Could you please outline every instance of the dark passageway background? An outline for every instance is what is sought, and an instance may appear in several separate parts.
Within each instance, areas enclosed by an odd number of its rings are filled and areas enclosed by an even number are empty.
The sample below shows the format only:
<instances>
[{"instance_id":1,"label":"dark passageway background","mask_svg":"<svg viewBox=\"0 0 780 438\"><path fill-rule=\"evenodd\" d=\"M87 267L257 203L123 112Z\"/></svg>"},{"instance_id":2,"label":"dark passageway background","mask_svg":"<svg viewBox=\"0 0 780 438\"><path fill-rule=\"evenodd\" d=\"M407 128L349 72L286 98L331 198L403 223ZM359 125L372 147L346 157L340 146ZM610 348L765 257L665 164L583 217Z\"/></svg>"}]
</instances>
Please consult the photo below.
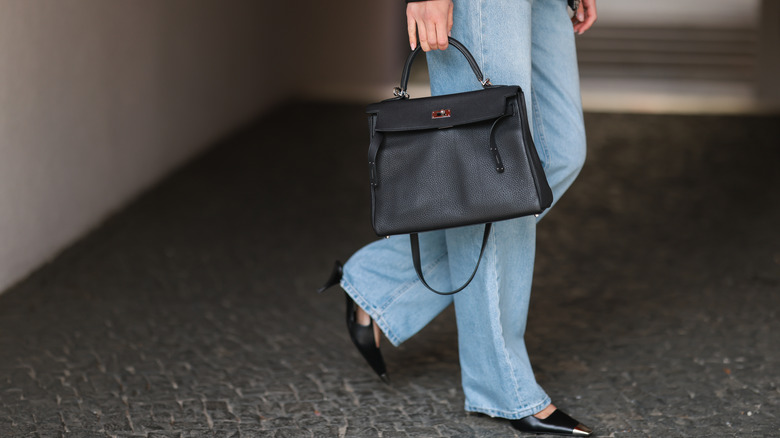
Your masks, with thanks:
<instances>
[{"instance_id":1,"label":"dark passageway background","mask_svg":"<svg viewBox=\"0 0 780 438\"><path fill-rule=\"evenodd\" d=\"M463 412L454 315L450 308L401 348L382 347L393 384L381 384L352 346L344 326L344 297L340 292L314 293L333 265L375 238L369 223L364 104L390 96L404 53L403 6L395 2L296 3L197 0L156 2L82 0L78 5L37 0L0 0L0 437L454 437L519 436L506 422ZM606 437L771 437L780 435L780 231L780 125L777 47L780 37L780 2L753 0L623 1L603 2L600 26L578 40L589 155L580 178L539 226L534 289L526 338L537 378L556 403ZM413 78L413 96L426 94L424 67ZM355 16L359 41L334 17Z\"/></svg>"}]
</instances>

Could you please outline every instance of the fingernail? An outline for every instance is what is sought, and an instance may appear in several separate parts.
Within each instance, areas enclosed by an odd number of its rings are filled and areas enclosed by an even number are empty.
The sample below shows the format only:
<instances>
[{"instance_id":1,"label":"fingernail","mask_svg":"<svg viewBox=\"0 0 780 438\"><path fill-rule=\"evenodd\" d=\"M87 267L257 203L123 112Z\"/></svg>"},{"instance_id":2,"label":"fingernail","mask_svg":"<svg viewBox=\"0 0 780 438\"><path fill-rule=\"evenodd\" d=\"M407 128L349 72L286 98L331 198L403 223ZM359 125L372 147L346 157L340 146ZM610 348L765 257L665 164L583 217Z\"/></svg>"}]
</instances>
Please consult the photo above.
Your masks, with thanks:
<instances>
[{"instance_id":1,"label":"fingernail","mask_svg":"<svg viewBox=\"0 0 780 438\"><path fill-rule=\"evenodd\" d=\"M411 43L411 50L415 50L416 48L416 43Z\"/></svg>"},{"instance_id":2,"label":"fingernail","mask_svg":"<svg viewBox=\"0 0 780 438\"><path fill-rule=\"evenodd\" d=\"M584 13L578 13L577 16L578 20L580 21L584 21Z\"/></svg>"}]
</instances>

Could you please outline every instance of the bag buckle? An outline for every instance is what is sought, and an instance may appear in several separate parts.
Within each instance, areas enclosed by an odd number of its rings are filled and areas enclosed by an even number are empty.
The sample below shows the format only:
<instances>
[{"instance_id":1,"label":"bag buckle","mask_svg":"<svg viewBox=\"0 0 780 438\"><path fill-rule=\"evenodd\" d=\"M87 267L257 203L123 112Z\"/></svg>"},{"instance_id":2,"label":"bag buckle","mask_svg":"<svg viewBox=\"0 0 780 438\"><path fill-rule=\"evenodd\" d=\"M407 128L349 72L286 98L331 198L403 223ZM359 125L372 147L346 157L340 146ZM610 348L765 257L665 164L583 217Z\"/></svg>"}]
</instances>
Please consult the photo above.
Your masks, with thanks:
<instances>
[{"instance_id":1,"label":"bag buckle","mask_svg":"<svg viewBox=\"0 0 780 438\"><path fill-rule=\"evenodd\" d=\"M370 183L371 187L378 187L376 163L374 162L369 162L369 175Z\"/></svg>"},{"instance_id":2,"label":"bag buckle","mask_svg":"<svg viewBox=\"0 0 780 438\"><path fill-rule=\"evenodd\" d=\"M490 80L489 78L486 78L482 81L480 81L483 86L484 87L491 86L493 85Z\"/></svg>"},{"instance_id":3,"label":"bag buckle","mask_svg":"<svg viewBox=\"0 0 780 438\"><path fill-rule=\"evenodd\" d=\"M393 92L394 96L404 99L406 99L410 97L410 96L407 92L399 87L394 87Z\"/></svg>"}]
</instances>

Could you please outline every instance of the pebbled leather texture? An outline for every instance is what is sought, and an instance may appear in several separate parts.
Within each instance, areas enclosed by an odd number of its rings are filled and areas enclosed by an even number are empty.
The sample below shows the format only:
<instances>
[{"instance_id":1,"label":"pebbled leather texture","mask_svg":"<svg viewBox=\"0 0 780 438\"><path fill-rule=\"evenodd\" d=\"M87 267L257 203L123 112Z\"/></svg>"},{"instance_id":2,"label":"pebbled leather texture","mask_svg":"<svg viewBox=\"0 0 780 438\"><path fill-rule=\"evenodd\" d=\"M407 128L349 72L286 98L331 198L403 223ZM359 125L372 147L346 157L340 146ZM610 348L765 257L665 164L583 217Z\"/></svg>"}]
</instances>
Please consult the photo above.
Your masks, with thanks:
<instances>
[{"instance_id":1,"label":"pebbled leather texture","mask_svg":"<svg viewBox=\"0 0 780 438\"><path fill-rule=\"evenodd\" d=\"M429 98L381 102L370 106L370 124L373 128L368 160L371 184L372 221L375 232L380 236L411 233L491 222L539 213L551 205L552 195L530 135L525 108L524 96L519 87L490 87L486 90ZM431 120L431 112L442 108L428 103L433 102L447 102L453 115L442 127L433 127L442 120ZM496 151L500 158L503 171L497 170ZM457 118L460 113L471 115Z\"/></svg>"},{"instance_id":2,"label":"pebbled leather texture","mask_svg":"<svg viewBox=\"0 0 780 438\"><path fill-rule=\"evenodd\" d=\"M493 86L483 75L472 55L461 43L450 37L449 42L465 56L482 86L482 90L410 100L406 88L412 63L419 52L419 47L408 56L402 73L401 86L395 90L396 97L368 106L370 139L368 151L368 165L371 194L372 225L377 235L411 234L410 240L414 266L420 280L429 290L442 295L454 294L466 288L475 276L489 238L492 222L540 213L552 204L552 194L531 136L523 93L519 86ZM419 244L417 232L486 223L479 258L469 281L453 291L443 292L435 290L425 281L421 266ZM352 336L357 345L361 342Z\"/></svg>"}]
</instances>

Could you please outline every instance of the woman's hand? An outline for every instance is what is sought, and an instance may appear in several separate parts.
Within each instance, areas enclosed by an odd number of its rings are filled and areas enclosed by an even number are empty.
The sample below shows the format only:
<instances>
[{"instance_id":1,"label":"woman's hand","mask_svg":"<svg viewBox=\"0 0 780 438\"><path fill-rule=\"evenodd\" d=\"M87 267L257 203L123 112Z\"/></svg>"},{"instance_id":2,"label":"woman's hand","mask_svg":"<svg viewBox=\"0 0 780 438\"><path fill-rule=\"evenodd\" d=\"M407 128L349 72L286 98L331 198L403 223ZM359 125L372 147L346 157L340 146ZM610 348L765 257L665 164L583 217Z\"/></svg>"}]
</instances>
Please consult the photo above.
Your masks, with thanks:
<instances>
[{"instance_id":1,"label":"woman's hand","mask_svg":"<svg viewBox=\"0 0 780 438\"><path fill-rule=\"evenodd\" d=\"M580 34L580 35L590 28L597 19L596 4L596 0L582 0L579 5L578 9L572 19L572 21L575 33Z\"/></svg>"},{"instance_id":2,"label":"woman's hand","mask_svg":"<svg viewBox=\"0 0 780 438\"><path fill-rule=\"evenodd\" d=\"M408 3L406 11L408 31L410 46L413 51L416 47L417 41L419 34L420 45L423 51L427 52L431 50L443 50L447 48L448 44L448 39L453 23L453 4L452 0L428 0Z\"/></svg>"}]
</instances>

